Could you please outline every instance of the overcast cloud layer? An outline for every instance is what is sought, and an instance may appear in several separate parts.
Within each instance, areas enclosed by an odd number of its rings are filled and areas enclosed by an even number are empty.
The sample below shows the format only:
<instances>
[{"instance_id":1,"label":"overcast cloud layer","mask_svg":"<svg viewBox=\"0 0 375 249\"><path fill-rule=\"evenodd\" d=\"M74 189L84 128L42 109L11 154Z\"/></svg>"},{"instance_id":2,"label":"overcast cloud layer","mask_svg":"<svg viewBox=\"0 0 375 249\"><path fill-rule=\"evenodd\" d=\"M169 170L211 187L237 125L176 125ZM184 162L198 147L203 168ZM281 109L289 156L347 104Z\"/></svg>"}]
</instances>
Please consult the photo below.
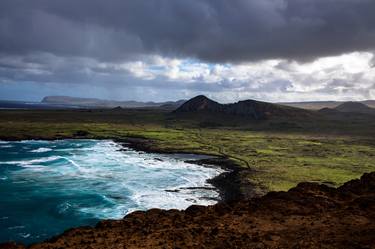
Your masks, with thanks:
<instances>
[{"instance_id":1,"label":"overcast cloud layer","mask_svg":"<svg viewBox=\"0 0 375 249\"><path fill-rule=\"evenodd\" d=\"M0 5L0 98L37 99L50 94L68 94L77 96L128 99L158 100L184 98L203 93L222 101L231 101L240 98L255 98L272 101L328 99L354 99L375 98L374 86L375 46L375 1L371 0L128 0L32 0L1 0Z\"/></svg>"}]
</instances>

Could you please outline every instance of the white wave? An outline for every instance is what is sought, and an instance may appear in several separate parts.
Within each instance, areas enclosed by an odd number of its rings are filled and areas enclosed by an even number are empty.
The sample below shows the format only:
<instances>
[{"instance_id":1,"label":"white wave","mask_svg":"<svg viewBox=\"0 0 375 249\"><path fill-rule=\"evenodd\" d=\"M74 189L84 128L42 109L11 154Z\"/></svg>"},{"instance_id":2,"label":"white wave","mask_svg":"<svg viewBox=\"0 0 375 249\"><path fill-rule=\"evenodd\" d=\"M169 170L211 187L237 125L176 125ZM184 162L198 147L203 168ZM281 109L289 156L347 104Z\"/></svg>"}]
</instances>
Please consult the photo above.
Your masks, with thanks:
<instances>
[{"instance_id":1,"label":"white wave","mask_svg":"<svg viewBox=\"0 0 375 249\"><path fill-rule=\"evenodd\" d=\"M39 148L31 151L31 152L36 153L40 153L52 151L52 149L48 148L47 148L41 147L43 148Z\"/></svg>"},{"instance_id":2,"label":"white wave","mask_svg":"<svg viewBox=\"0 0 375 249\"><path fill-rule=\"evenodd\" d=\"M24 238L27 238L31 236L31 234L29 233L19 233L20 236Z\"/></svg>"},{"instance_id":3,"label":"white wave","mask_svg":"<svg viewBox=\"0 0 375 249\"><path fill-rule=\"evenodd\" d=\"M15 147L13 145L5 144L0 144L0 148L10 148Z\"/></svg>"},{"instance_id":4,"label":"white wave","mask_svg":"<svg viewBox=\"0 0 375 249\"><path fill-rule=\"evenodd\" d=\"M2 162L0 161L1 164L14 165L25 166L29 166L33 164L45 163L50 162L57 160L61 158L60 156L49 156L51 157L47 157L36 159L27 160L15 161L4 161Z\"/></svg>"},{"instance_id":5,"label":"white wave","mask_svg":"<svg viewBox=\"0 0 375 249\"><path fill-rule=\"evenodd\" d=\"M31 164L27 164L29 165L22 165L22 167L28 169L26 168L34 170L35 171L43 171L48 168L46 166Z\"/></svg>"},{"instance_id":6,"label":"white wave","mask_svg":"<svg viewBox=\"0 0 375 249\"><path fill-rule=\"evenodd\" d=\"M61 157L59 158L63 159L67 161L77 169L78 171L83 172L87 172L89 171L79 165L78 163L71 159L67 157Z\"/></svg>"},{"instance_id":7,"label":"white wave","mask_svg":"<svg viewBox=\"0 0 375 249\"><path fill-rule=\"evenodd\" d=\"M26 227L24 226L20 225L22 226L16 226L8 227L8 231L9 230L22 229Z\"/></svg>"},{"instance_id":8,"label":"white wave","mask_svg":"<svg viewBox=\"0 0 375 249\"><path fill-rule=\"evenodd\" d=\"M216 201L209 199L202 199L203 196L197 194L192 192L193 191L185 192L184 191L169 193L171 192L159 191L154 191L150 190L139 193L135 194L132 198L137 204L137 205L143 209L150 209L156 207L164 209L177 209L181 210L185 209L191 205L195 204L204 205L212 205L216 203ZM211 193L207 193L209 191L205 191L207 196L211 198L217 198L219 194L215 191L211 191Z\"/></svg>"},{"instance_id":9,"label":"white wave","mask_svg":"<svg viewBox=\"0 0 375 249\"><path fill-rule=\"evenodd\" d=\"M69 202L65 202L57 206L57 210L59 214L62 214L67 212L72 206Z\"/></svg>"},{"instance_id":10,"label":"white wave","mask_svg":"<svg viewBox=\"0 0 375 249\"><path fill-rule=\"evenodd\" d=\"M24 140L16 141L16 143L26 144L30 144L31 142L31 144L35 143L46 142L48 141L40 140L36 140L32 139L30 140Z\"/></svg>"},{"instance_id":11,"label":"white wave","mask_svg":"<svg viewBox=\"0 0 375 249\"><path fill-rule=\"evenodd\" d=\"M72 196L89 195L90 199L100 197L91 204L82 199L82 205L74 203L74 210L102 219L120 218L132 211L152 208L177 209L184 209L193 204L208 205L216 203L215 199L220 195L215 189L198 189L202 187L214 188L205 181L219 174L224 170L213 168L209 168L185 162L181 159L172 158L166 155L142 153L132 150L120 151L121 146L113 141L98 141L90 140L90 144L83 141L73 141L62 140L54 142L55 147L51 152L54 156L5 162L5 164L15 164L29 169L16 171L17 179L25 179L25 184L36 183L41 187L45 185L53 189L55 184L59 192ZM62 214L71 208L68 202L58 207ZM39 150L50 146L40 145ZM164 190L179 190L173 193Z\"/></svg>"}]
</instances>

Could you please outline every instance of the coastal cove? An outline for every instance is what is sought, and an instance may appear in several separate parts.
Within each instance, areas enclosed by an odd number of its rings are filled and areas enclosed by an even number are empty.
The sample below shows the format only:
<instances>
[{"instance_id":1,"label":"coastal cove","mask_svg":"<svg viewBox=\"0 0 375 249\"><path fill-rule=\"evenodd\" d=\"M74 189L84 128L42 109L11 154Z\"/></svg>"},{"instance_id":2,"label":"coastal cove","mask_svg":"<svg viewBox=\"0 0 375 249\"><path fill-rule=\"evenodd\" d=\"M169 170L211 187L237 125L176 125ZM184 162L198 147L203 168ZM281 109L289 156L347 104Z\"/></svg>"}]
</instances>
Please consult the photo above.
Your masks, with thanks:
<instances>
[{"instance_id":1,"label":"coastal cove","mask_svg":"<svg viewBox=\"0 0 375 249\"><path fill-rule=\"evenodd\" d=\"M237 174L236 170L227 171L225 164L220 167L210 165L224 160L207 156L188 154L167 154L147 153L132 149L130 144L126 145L112 140L77 139L68 139L64 140L40 140L0 141L0 189L1 195L0 242L5 242L10 240L26 243L40 242L73 227L90 225L91 226L104 219L120 219L127 214L137 210L147 210L151 208L174 209L185 209L192 205L212 205L224 198L228 198L224 190L225 181Z\"/></svg>"}]
</instances>

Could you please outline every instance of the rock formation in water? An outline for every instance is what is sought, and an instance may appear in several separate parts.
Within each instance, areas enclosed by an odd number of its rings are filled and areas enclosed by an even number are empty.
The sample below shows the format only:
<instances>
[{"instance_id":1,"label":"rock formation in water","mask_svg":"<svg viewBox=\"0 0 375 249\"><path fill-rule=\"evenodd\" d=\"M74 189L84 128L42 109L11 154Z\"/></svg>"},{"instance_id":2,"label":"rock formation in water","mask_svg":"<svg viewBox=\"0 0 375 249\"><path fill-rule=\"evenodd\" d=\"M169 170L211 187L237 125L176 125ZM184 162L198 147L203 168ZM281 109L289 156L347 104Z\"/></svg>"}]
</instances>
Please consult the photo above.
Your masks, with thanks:
<instances>
[{"instance_id":1,"label":"rock formation in water","mask_svg":"<svg viewBox=\"0 0 375 249\"><path fill-rule=\"evenodd\" d=\"M61 248L89 248L93 249L112 248L217 248L333 248L375 248L375 172L363 176L360 180L353 180L336 189L327 186L314 183L302 183L287 192L272 192L263 197L250 200L244 200L228 203L221 203L210 207L192 206L185 211L153 209L145 212L138 211L128 215L123 220L111 221L102 221L95 228L85 227L72 229L49 241L31 246L32 249ZM12 244L1 245L0 248L15 248L24 249L25 247Z\"/></svg>"}]
</instances>

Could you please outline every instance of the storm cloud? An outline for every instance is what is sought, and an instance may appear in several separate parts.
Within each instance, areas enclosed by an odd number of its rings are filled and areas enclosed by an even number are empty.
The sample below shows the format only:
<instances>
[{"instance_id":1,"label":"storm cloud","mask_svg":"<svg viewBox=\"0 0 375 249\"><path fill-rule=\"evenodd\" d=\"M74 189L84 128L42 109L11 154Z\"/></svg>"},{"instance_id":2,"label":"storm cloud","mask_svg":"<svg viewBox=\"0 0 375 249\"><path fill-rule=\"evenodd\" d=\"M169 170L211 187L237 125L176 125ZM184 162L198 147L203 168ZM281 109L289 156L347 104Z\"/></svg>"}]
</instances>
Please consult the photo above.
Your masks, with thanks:
<instances>
[{"instance_id":1,"label":"storm cloud","mask_svg":"<svg viewBox=\"0 0 375 249\"><path fill-rule=\"evenodd\" d=\"M43 52L67 56L83 56L105 61L129 60L148 54L156 54L175 57L189 57L211 62L238 62L277 58L306 61L324 56L329 56L356 51L368 51L375 50L375 1L371 0L200 0L67 0L61 1L39 0L28 1L24 0L1 0L0 5L0 54L13 54Z\"/></svg>"},{"instance_id":2,"label":"storm cloud","mask_svg":"<svg viewBox=\"0 0 375 249\"><path fill-rule=\"evenodd\" d=\"M106 98L148 100L171 100L179 98L188 98L201 93L225 102L241 99L252 98L271 101L375 98L374 84L375 80L375 0L52 0L0 0L0 98L24 98L36 100L47 94Z\"/></svg>"}]
</instances>

